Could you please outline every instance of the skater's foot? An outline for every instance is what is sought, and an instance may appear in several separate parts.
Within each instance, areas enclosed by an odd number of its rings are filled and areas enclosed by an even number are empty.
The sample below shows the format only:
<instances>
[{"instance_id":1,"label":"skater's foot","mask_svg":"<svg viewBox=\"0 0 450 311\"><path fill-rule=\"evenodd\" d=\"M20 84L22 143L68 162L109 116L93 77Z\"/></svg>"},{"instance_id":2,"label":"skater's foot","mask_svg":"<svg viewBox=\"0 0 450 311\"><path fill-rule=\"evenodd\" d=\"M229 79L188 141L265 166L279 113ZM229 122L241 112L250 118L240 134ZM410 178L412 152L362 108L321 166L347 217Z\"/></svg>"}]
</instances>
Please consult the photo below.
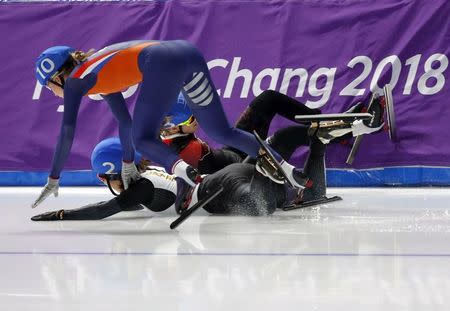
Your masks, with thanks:
<instances>
[{"instance_id":1,"label":"skater's foot","mask_svg":"<svg viewBox=\"0 0 450 311\"><path fill-rule=\"evenodd\" d=\"M192 187L185 181L181 178L176 177L177 187L177 195L175 203L175 209L177 213L177 214L181 214L182 212L188 208L192 200L192 196L194 191L194 187Z\"/></svg>"},{"instance_id":2,"label":"skater's foot","mask_svg":"<svg viewBox=\"0 0 450 311\"><path fill-rule=\"evenodd\" d=\"M279 184L283 184L285 183L285 179L281 172L278 169L276 165L273 161L267 154L264 150L260 149L259 154L257 158L256 169L258 172L272 180L274 182Z\"/></svg>"},{"instance_id":3,"label":"skater's foot","mask_svg":"<svg viewBox=\"0 0 450 311\"><path fill-rule=\"evenodd\" d=\"M312 180L301 170L296 168L294 168L292 172L292 177L293 179L297 185L306 188L311 188L313 184Z\"/></svg>"},{"instance_id":4,"label":"skater's foot","mask_svg":"<svg viewBox=\"0 0 450 311\"><path fill-rule=\"evenodd\" d=\"M379 128L383 126L384 124L384 115L386 103L385 95L375 99L373 103L370 106L367 111L369 113L373 116L372 118L368 120L364 120L364 124L369 127L372 128Z\"/></svg>"},{"instance_id":5,"label":"skater's foot","mask_svg":"<svg viewBox=\"0 0 450 311\"><path fill-rule=\"evenodd\" d=\"M292 165L285 161L284 161L279 164L281 164L281 168L283 171L290 184L295 188L308 188L312 187L313 183L311 179L305 174L304 174L302 170L296 168Z\"/></svg>"},{"instance_id":6,"label":"skater's foot","mask_svg":"<svg viewBox=\"0 0 450 311\"><path fill-rule=\"evenodd\" d=\"M297 196L292 200L291 204L299 205L304 203L307 202L315 201L319 200L326 199L326 196L322 193L318 193L317 190L312 187L311 188L299 189L298 193L297 191Z\"/></svg>"},{"instance_id":7,"label":"skater's foot","mask_svg":"<svg viewBox=\"0 0 450 311\"><path fill-rule=\"evenodd\" d=\"M257 158L256 170L276 183L282 184L286 183L286 177L292 185L296 188L312 187L312 181L300 170L291 165L285 161L281 161L281 168L282 172L267 154L261 149L260 154Z\"/></svg>"},{"instance_id":8,"label":"skater's foot","mask_svg":"<svg viewBox=\"0 0 450 311\"><path fill-rule=\"evenodd\" d=\"M323 195L313 194L313 191L309 191L311 190L306 188L304 189L299 189L296 196L290 203L290 204L295 205L301 205L307 202L321 200L326 199L326 196Z\"/></svg>"},{"instance_id":9,"label":"skater's foot","mask_svg":"<svg viewBox=\"0 0 450 311\"><path fill-rule=\"evenodd\" d=\"M352 123L352 128L353 136L357 136L365 134L369 134L378 132L382 130L385 124L384 119L385 105L386 105L384 96L378 97L380 98L375 98L373 102L369 106L367 112L371 114L373 118L366 120L357 120Z\"/></svg>"},{"instance_id":10,"label":"skater's foot","mask_svg":"<svg viewBox=\"0 0 450 311\"><path fill-rule=\"evenodd\" d=\"M311 126L310 131L311 132L310 136L314 136L318 138L323 144L328 144L333 140L337 138L341 137L352 132L352 130L349 124L342 121L329 121L321 123L319 128L313 129Z\"/></svg>"}]
</instances>

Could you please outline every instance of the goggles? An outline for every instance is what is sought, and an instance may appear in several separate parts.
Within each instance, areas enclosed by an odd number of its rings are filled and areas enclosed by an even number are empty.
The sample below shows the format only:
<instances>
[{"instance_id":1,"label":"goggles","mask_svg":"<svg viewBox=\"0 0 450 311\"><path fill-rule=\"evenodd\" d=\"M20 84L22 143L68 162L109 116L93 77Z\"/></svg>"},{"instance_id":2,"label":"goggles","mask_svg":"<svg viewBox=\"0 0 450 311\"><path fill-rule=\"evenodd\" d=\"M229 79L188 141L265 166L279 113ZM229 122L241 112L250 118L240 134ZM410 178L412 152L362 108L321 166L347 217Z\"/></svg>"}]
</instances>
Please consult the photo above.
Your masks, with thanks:
<instances>
[{"instance_id":1,"label":"goggles","mask_svg":"<svg viewBox=\"0 0 450 311\"><path fill-rule=\"evenodd\" d=\"M187 120L183 122L178 124L178 126L186 125L190 125L191 124L196 120L194 116L192 114Z\"/></svg>"}]
</instances>

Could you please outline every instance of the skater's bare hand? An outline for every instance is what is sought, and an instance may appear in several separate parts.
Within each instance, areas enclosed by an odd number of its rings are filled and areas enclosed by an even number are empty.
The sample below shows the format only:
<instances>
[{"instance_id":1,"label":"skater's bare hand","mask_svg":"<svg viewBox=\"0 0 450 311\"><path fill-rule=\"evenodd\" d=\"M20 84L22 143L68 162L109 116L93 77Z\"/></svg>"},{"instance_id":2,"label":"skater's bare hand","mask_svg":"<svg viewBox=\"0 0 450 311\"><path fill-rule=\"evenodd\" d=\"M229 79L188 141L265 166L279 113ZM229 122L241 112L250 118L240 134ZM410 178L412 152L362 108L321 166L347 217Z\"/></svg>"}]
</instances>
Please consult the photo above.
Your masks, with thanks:
<instances>
[{"instance_id":1,"label":"skater's bare hand","mask_svg":"<svg viewBox=\"0 0 450 311\"><path fill-rule=\"evenodd\" d=\"M41 192L39 196L36 200L30 207L34 208L44 201L48 196L52 194L56 197L58 196L59 184L59 179L56 179L49 177L47 183L44 188Z\"/></svg>"}]
</instances>

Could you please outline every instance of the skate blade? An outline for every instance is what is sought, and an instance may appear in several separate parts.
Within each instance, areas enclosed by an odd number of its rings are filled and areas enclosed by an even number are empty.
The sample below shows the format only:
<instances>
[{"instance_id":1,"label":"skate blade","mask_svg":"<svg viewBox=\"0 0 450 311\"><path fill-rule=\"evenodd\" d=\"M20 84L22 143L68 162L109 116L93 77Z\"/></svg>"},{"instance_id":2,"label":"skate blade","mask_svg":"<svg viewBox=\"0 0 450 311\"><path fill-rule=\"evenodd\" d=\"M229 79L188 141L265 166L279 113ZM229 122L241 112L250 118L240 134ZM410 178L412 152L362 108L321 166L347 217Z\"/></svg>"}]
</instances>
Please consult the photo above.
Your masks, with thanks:
<instances>
[{"instance_id":1,"label":"skate blade","mask_svg":"<svg viewBox=\"0 0 450 311\"><path fill-rule=\"evenodd\" d=\"M319 205L333 202L343 200L342 197L338 196L332 196L334 197L327 198L327 197L320 199L307 201L300 204L293 204L287 205L283 207L283 211L288 211L296 209L304 208Z\"/></svg>"},{"instance_id":2,"label":"skate blade","mask_svg":"<svg viewBox=\"0 0 450 311\"><path fill-rule=\"evenodd\" d=\"M372 115L369 113L338 113L336 114L328 114L306 115L296 115L295 118L296 122L301 123L326 122L324 121L341 121L345 123L351 123L356 120L368 120L372 118Z\"/></svg>"},{"instance_id":3,"label":"skate blade","mask_svg":"<svg viewBox=\"0 0 450 311\"><path fill-rule=\"evenodd\" d=\"M195 204L186 210L182 212L180 216L174 221L170 224L170 229L173 229L172 230L176 228L189 217L193 213L198 209L205 206L206 205L220 194L223 192L224 188L220 186L220 188L210 194L205 198Z\"/></svg>"},{"instance_id":4,"label":"skate blade","mask_svg":"<svg viewBox=\"0 0 450 311\"><path fill-rule=\"evenodd\" d=\"M387 125L389 133L389 137L391 141L397 141L396 126L395 115L393 101L392 90L390 85L386 84L383 88L384 97L388 124ZM353 163L362 141L363 135L359 135L361 136L357 136L350 152L345 163L350 165ZM375 102L378 98L376 94L372 94L367 110L370 111L371 107Z\"/></svg>"},{"instance_id":5,"label":"skate blade","mask_svg":"<svg viewBox=\"0 0 450 311\"><path fill-rule=\"evenodd\" d=\"M393 141L397 141L398 139L396 128L396 120L394 108L394 104L391 86L388 84L386 84L383 89L385 97L386 105L386 110L388 127L390 140Z\"/></svg>"}]
</instances>

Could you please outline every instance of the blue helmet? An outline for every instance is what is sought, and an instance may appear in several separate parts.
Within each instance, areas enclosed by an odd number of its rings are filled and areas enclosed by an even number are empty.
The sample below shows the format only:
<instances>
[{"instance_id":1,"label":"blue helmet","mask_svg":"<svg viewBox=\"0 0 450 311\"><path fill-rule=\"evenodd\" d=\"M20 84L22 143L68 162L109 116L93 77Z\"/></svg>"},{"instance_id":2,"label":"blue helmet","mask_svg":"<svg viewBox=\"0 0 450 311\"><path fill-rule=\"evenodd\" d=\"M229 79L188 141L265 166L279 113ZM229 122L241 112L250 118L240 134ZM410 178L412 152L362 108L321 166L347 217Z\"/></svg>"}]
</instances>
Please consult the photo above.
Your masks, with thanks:
<instances>
[{"instance_id":1,"label":"blue helmet","mask_svg":"<svg viewBox=\"0 0 450 311\"><path fill-rule=\"evenodd\" d=\"M169 112L166 117L165 124L163 124L163 127L168 128L166 127L171 127L184 124L189 123L190 119L192 116L192 112L189 107L183 95L180 93L176 103L174 104Z\"/></svg>"},{"instance_id":2,"label":"blue helmet","mask_svg":"<svg viewBox=\"0 0 450 311\"><path fill-rule=\"evenodd\" d=\"M71 53L76 50L72 48L67 46L55 46L49 48L43 52L41 54L37 59L36 64L36 77L41 85L46 85L51 78L61 67L65 63L69 57Z\"/></svg>"},{"instance_id":3,"label":"blue helmet","mask_svg":"<svg viewBox=\"0 0 450 311\"><path fill-rule=\"evenodd\" d=\"M120 174L122 166L122 148L119 137L111 137L103 140L97 144L93 151L91 155L91 163L93 171L100 175L107 174ZM135 157L134 161L136 165L141 161L141 155L135 152Z\"/></svg>"}]
</instances>

